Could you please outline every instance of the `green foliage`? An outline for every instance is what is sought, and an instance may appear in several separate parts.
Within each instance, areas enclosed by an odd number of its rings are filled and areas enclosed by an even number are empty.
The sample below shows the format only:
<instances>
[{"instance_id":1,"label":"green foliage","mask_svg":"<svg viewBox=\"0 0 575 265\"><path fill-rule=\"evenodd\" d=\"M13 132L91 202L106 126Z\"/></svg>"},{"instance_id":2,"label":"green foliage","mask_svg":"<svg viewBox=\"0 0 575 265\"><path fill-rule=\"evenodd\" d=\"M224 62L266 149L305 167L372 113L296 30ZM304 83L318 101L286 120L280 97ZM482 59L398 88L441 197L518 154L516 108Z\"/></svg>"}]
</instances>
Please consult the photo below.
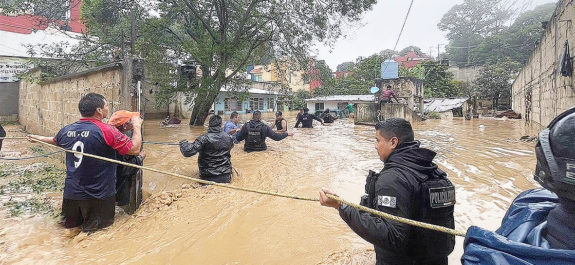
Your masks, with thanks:
<instances>
[{"instance_id":1,"label":"green foliage","mask_svg":"<svg viewBox=\"0 0 575 265\"><path fill-rule=\"evenodd\" d=\"M509 98L511 93L512 79L517 73L513 70L518 68L518 63L511 60L499 62L496 64L489 64L484 66L481 70L478 77L474 82L474 84L485 98L490 98L493 102L493 106L498 107L500 98L501 99Z\"/></svg>"},{"instance_id":2,"label":"green foliage","mask_svg":"<svg viewBox=\"0 0 575 265\"><path fill-rule=\"evenodd\" d=\"M299 90L295 92L292 100L293 100L294 107L295 109L299 109L303 108L307 106L305 99L308 99L312 97L310 92L306 90Z\"/></svg>"},{"instance_id":3,"label":"green foliage","mask_svg":"<svg viewBox=\"0 0 575 265\"><path fill-rule=\"evenodd\" d=\"M400 56L405 56L409 52L412 50L419 56L425 55L424 54L419 47L415 46L408 46L401 50L399 53Z\"/></svg>"},{"instance_id":4,"label":"green foliage","mask_svg":"<svg viewBox=\"0 0 575 265\"><path fill-rule=\"evenodd\" d=\"M353 71L354 67L355 67L355 63L353 62L346 62L339 64L336 69L337 72L348 72Z\"/></svg>"},{"instance_id":5,"label":"green foliage","mask_svg":"<svg viewBox=\"0 0 575 265\"><path fill-rule=\"evenodd\" d=\"M430 112L426 114L426 118L429 119L441 119L441 114L436 112Z\"/></svg>"},{"instance_id":6,"label":"green foliage","mask_svg":"<svg viewBox=\"0 0 575 265\"><path fill-rule=\"evenodd\" d=\"M425 73L424 82L424 97L453 97L457 96L457 91L454 86L453 81L453 74L447 71L448 65L443 64L433 61L427 61L420 64L423 68Z\"/></svg>"},{"instance_id":7,"label":"green foliage","mask_svg":"<svg viewBox=\"0 0 575 265\"><path fill-rule=\"evenodd\" d=\"M496 63L501 60L505 60L509 59L518 62L522 64L526 63L528 59L535 47L536 43L544 32L544 30L541 26L541 21L548 21L555 8L555 3L551 3L537 6L534 10L528 11L520 15L510 27L505 29L497 34L486 38L475 48L471 50L471 54L472 60L475 64Z\"/></svg>"},{"instance_id":8,"label":"green foliage","mask_svg":"<svg viewBox=\"0 0 575 265\"><path fill-rule=\"evenodd\" d=\"M0 186L0 194L16 195L22 200L11 200L2 204L9 208L12 216L17 216L24 213L56 213L55 209L52 207L51 200L43 198L43 193L47 192L62 191L64 186L64 182L66 174L64 170L51 165L39 163L36 164L11 166L5 165L0 166L0 178L3 178L3 183L8 183Z\"/></svg>"},{"instance_id":9,"label":"green foliage","mask_svg":"<svg viewBox=\"0 0 575 265\"><path fill-rule=\"evenodd\" d=\"M51 205L50 200L35 196L34 197L28 198L21 201L9 201L3 204L10 209L10 216L15 217L22 215L20 214L29 213L38 213L54 215L57 213L57 210Z\"/></svg>"},{"instance_id":10,"label":"green foliage","mask_svg":"<svg viewBox=\"0 0 575 265\"><path fill-rule=\"evenodd\" d=\"M461 4L455 5L443 16L438 26L440 30L447 32L447 37L450 41L447 51L450 60L460 65L464 65L468 62L470 49L480 43L486 37L499 33L504 27L504 23L511 18L511 11L503 7L502 0L466 0Z\"/></svg>"}]
</instances>

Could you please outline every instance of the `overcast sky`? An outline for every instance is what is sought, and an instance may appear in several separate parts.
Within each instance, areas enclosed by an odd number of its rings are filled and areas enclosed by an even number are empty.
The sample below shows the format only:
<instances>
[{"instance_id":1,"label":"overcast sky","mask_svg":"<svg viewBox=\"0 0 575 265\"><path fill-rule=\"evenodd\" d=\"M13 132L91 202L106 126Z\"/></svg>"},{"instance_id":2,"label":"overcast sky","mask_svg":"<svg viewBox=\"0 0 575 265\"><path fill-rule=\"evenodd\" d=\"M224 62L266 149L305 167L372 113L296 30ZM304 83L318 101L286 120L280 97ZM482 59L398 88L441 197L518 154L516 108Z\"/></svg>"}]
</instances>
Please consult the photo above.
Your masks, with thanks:
<instances>
[{"instance_id":1,"label":"overcast sky","mask_svg":"<svg viewBox=\"0 0 575 265\"><path fill-rule=\"evenodd\" d=\"M385 49L392 49L394 45L410 3L408 0L379 0L371 11L365 14L361 27L347 30L347 37L338 40L333 48L318 45L316 58L326 60L331 69L335 71L338 64L347 61L353 61L359 56L368 56ZM445 37L445 32L440 31L437 26L442 17L452 6L462 3L464 0L415 0L405 27L397 48L399 50L410 45L414 45L420 47L424 53L429 53L432 49L431 56L437 56L437 45L440 44L442 52L448 41ZM532 9L539 4L557 2L556 0L518 0L518 7L525 9Z\"/></svg>"}]
</instances>

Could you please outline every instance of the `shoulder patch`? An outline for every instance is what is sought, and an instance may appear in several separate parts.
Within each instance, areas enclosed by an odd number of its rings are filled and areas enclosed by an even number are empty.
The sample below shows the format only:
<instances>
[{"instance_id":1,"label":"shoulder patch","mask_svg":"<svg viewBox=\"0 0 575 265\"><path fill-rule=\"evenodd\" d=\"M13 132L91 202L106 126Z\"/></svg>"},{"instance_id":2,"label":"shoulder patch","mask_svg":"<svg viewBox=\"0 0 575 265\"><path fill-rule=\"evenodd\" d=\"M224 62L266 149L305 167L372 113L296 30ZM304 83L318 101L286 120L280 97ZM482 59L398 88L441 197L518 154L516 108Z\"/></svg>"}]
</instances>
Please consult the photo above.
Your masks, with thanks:
<instances>
[{"instance_id":1,"label":"shoulder patch","mask_svg":"<svg viewBox=\"0 0 575 265\"><path fill-rule=\"evenodd\" d=\"M391 208L396 208L397 201L396 197L388 196L378 196L377 201L377 205Z\"/></svg>"}]
</instances>

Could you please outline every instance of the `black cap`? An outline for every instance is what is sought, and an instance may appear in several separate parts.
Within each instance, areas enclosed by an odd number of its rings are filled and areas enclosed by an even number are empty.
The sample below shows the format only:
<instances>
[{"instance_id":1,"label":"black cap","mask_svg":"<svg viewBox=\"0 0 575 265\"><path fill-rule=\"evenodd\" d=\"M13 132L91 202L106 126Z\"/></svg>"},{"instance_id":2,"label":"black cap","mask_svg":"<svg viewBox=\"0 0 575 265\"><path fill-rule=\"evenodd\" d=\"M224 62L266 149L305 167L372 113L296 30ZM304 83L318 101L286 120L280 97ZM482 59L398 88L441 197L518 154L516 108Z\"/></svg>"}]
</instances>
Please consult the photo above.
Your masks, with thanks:
<instances>
[{"instance_id":1,"label":"black cap","mask_svg":"<svg viewBox=\"0 0 575 265\"><path fill-rule=\"evenodd\" d=\"M276 116L282 116L282 112L281 111L277 111L276 114Z\"/></svg>"}]
</instances>

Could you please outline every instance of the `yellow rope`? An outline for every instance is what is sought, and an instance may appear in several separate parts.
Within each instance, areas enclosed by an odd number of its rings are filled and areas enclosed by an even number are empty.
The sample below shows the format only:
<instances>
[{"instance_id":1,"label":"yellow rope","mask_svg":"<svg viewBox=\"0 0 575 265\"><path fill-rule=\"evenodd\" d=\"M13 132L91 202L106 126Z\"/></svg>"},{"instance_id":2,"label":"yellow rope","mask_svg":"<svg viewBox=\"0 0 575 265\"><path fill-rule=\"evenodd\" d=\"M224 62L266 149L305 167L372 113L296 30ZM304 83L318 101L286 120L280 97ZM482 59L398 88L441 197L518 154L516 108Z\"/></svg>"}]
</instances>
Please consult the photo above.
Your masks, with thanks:
<instances>
[{"instance_id":1,"label":"yellow rope","mask_svg":"<svg viewBox=\"0 0 575 265\"><path fill-rule=\"evenodd\" d=\"M386 213L353 203L347 201L337 196L330 194L326 194L327 197L348 205L359 210L367 212L378 216L387 219L411 225L437 231L446 233L457 236L465 237L466 233L449 228L441 226L426 223L412 220L405 218L396 216Z\"/></svg>"},{"instance_id":2,"label":"yellow rope","mask_svg":"<svg viewBox=\"0 0 575 265\"><path fill-rule=\"evenodd\" d=\"M51 144L40 141L36 141L38 142L67 152L81 155L98 159L105 161L127 166L143 169L172 176L176 177L190 180L195 181L199 183L217 186L232 189L246 191L261 194L294 199L298 200L313 201L320 201L315 198L310 198L292 195L279 193L270 192L262 190L241 187L209 181L182 175L152 168L149 167L136 165L99 156L72 150L68 150Z\"/></svg>"},{"instance_id":3,"label":"yellow rope","mask_svg":"<svg viewBox=\"0 0 575 265\"><path fill-rule=\"evenodd\" d=\"M23 139L27 139L27 137L0 137L0 140L10 140Z\"/></svg>"},{"instance_id":4,"label":"yellow rope","mask_svg":"<svg viewBox=\"0 0 575 265\"><path fill-rule=\"evenodd\" d=\"M195 181L199 183L213 185L225 188L250 192L267 195L307 201L319 201L319 199L292 195L272 192L262 190L240 187L232 185L203 180L198 178L194 178L182 175L152 168L128 163L90 154L66 149L47 143L38 140L37 142L68 152L98 159L122 165L151 171L176 177ZM359 210L367 212L383 218L407 224L432 230L446 233L457 236L465 237L466 233L464 232L445 227L412 220L405 218L396 216L386 213L353 203L347 201L337 196L329 194L326 194L326 196L339 202L350 206ZM0 138L1 139L28 139L25 137L12 137L10 138Z\"/></svg>"}]
</instances>

